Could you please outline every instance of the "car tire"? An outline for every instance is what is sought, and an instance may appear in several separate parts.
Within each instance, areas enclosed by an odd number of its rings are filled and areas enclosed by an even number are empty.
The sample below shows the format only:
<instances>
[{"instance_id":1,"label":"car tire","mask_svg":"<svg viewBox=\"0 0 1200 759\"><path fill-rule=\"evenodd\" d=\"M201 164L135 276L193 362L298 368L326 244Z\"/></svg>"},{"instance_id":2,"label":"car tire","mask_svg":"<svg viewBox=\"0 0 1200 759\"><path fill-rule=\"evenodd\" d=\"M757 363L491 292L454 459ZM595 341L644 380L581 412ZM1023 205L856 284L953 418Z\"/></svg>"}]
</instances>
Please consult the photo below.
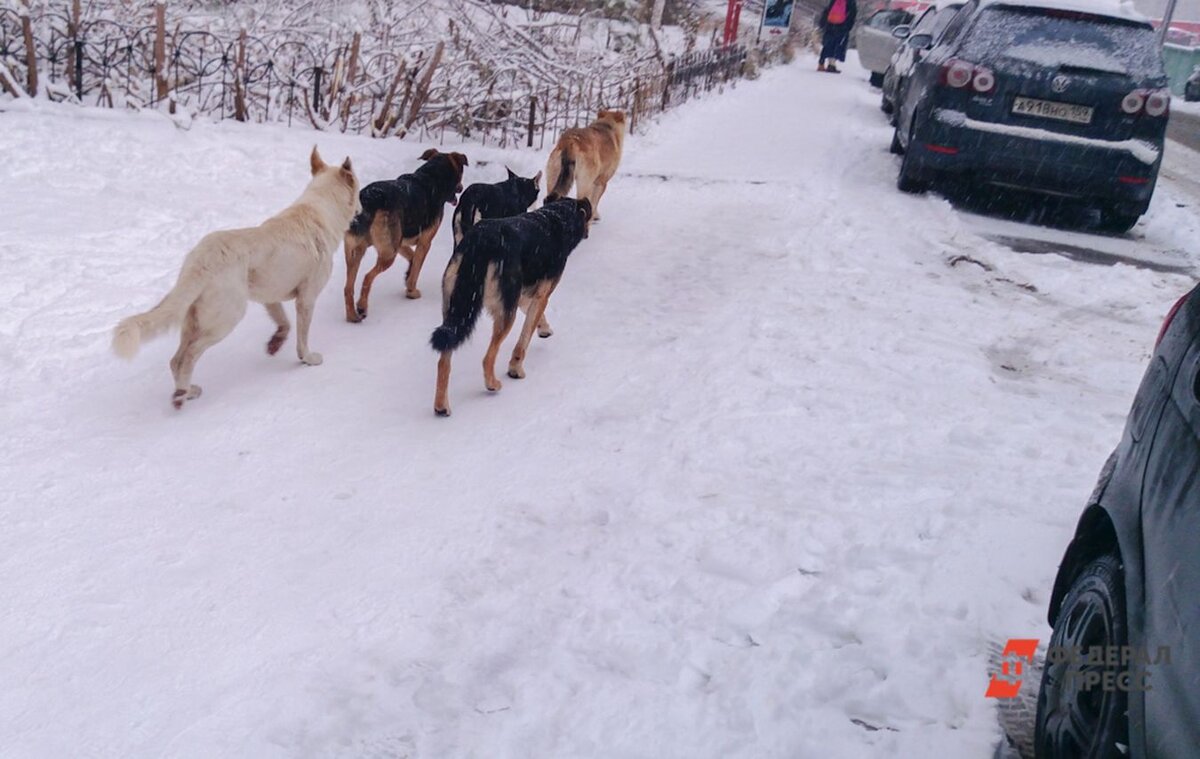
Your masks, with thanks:
<instances>
[{"instance_id":1,"label":"car tire","mask_svg":"<svg viewBox=\"0 0 1200 759\"><path fill-rule=\"evenodd\" d=\"M898 129L894 128L889 149L889 152L894 155L903 155L905 151L899 139Z\"/></svg>"},{"instance_id":2,"label":"car tire","mask_svg":"<svg viewBox=\"0 0 1200 759\"><path fill-rule=\"evenodd\" d=\"M918 140L916 133L916 119L915 114L909 136L909 145L906 149L900 143L898 130L893 134L895 145L903 151L901 164L897 178L897 188L902 192L913 194L923 193L931 188L931 182L920 177L917 173L914 155L917 151L911 149Z\"/></svg>"},{"instance_id":3,"label":"car tire","mask_svg":"<svg viewBox=\"0 0 1200 759\"><path fill-rule=\"evenodd\" d=\"M882 87L884 76L882 73L872 72L870 75L869 82L870 86L878 88Z\"/></svg>"},{"instance_id":4,"label":"car tire","mask_svg":"<svg viewBox=\"0 0 1200 759\"><path fill-rule=\"evenodd\" d=\"M1138 212L1131 212L1120 207L1101 207L1099 229L1105 232L1120 234L1127 233L1136 223L1142 214Z\"/></svg>"},{"instance_id":5,"label":"car tire","mask_svg":"<svg viewBox=\"0 0 1200 759\"><path fill-rule=\"evenodd\" d=\"M1088 663L1084 657L1049 657L1042 671L1035 724L1036 759L1115 759L1122 756L1121 748L1128 744L1127 694L1118 687L1109 691L1097 686L1085 688L1080 681L1085 672L1117 668ZM1061 605L1049 646L1054 652L1077 648L1085 652L1094 647L1125 647L1128 641L1123 576L1120 558L1106 553L1088 563L1073 581Z\"/></svg>"},{"instance_id":6,"label":"car tire","mask_svg":"<svg viewBox=\"0 0 1200 759\"><path fill-rule=\"evenodd\" d=\"M886 114L891 115L894 111L894 105L885 93L881 95L880 109Z\"/></svg>"}]
</instances>

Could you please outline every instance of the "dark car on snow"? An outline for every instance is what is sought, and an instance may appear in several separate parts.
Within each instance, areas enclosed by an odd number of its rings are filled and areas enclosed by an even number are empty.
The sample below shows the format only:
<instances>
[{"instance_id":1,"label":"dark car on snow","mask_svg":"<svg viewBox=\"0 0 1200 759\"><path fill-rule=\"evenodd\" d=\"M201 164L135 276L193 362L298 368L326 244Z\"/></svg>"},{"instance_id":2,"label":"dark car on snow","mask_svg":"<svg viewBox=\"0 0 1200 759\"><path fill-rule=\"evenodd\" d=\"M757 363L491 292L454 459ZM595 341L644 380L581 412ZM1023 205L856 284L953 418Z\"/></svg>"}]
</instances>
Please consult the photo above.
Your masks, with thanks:
<instances>
[{"instance_id":1,"label":"dark car on snow","mask_svg":"<svg viewBox=\"0 0 1200 759\"><path fill-rule=\"evenodd\" d=\"M898 103L892 151L904 154L897 182L899 189L916 193L950 177L969 187L982 184L1013 188L1083 201L1099 210L1102 229L1126 232L1148 208L1160 167L1170 100L1168 82L1152 25L1143 18L1116 5L1066 6L1038 0L971 0L954 17L937 44L915 64L905 95Z\"/></svg>"},{"instance_id":2,"label":"dark car on snow","mask_svg":"<svg viewBox=\"0 0 1200 759\"><path fill-rule=\"evenodd\" d=\"M1037 757L1047 759L1130 757L1134 759L1192 759L1200 754L1200 500L1200 296L1198 287L1178 301L1166 317L1148 368L1135 397L1120 442L1103 469L1061 563L1050 599L1048 617L1053 630L1039 692L1035 733Z\"/></svg>"}]
</instances>

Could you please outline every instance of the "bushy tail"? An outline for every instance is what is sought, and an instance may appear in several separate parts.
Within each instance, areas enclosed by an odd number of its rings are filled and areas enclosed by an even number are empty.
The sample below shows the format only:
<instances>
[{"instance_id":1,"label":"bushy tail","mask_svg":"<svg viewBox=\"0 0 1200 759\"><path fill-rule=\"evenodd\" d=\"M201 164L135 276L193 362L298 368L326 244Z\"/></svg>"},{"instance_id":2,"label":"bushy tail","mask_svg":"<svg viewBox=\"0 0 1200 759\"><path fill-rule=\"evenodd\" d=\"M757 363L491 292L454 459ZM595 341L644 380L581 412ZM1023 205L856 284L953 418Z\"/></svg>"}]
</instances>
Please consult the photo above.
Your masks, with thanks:
<instances>
[{"instance_id":1,"label":"bushy tail","mask_svg":"<svg viewBox=\"0 0 1200 759\"><path fill-rule=\"evenodd\" d=\"M359 194L359 198L361 210L350 222L348 232L360 237L366 236L374 220L377 211L388 206L388 182L374 182L363 188Z\"/></svg>"},{"instance_id":2,"label":"bushy tail","mask_svg":"<svg viewBox=\"0 0 1200 759\"><path fill-rule=\"evenodd\" d=\"M473 199L465 193L460 197L454 212L452 221L454 245L456 249L465 235L479 219Z\"/></svg>"},{"instance_id":3,"label":"bushy tail","mask_svg":"<svg viewBox=\"0 0 1200 759\"><path fill-rule=\"evenodd\" d=\"M435 329L431 336L430 343L435 352L453 351L470 337L481 311L488 263L485 256L471 255L471 240L467 240L466 245L457 246L447 268L446 278L453 278L452 282L443 282L444 304L444 316L442 325Z\"/></svg>"},{"instance_id":4,"label":"bushy tail","mask_svg":"<svg viewBox=\"0 0 1200 759\"><path fill-rule=\"evenodd\" d=\"M370 228L374 218L375 212L373 208L369 210L365 209L361 211L351 220L348 231L353 234L360 237L365 236Z\"/></svg>"},{"instance_id":5,"label":"bushy tail","mask_svg":"<svg viewBox=\"0 0 1200 759\"><path fill-rule=\"evenodd\" d=\"M154 337L182 321L187 310L199 296L207 282L199 273L191 270L185 265L177 283L158 305L148 311L123 319L114 330L111 349L122 359L131 359L138 353L141 343Z\"/></svg>"},{"instance_id":6,"label":"bushy tail","mask_svg":"<svg viewBox=\"0 0 1200 759\"><path fill-rule=\"evenodd\" d=\"M569 149L556 148L560 162L560 168L558 177L548 192L544 202L550 202L565 197L569 194L575 178L575 161L571 154ZM556 159L553 153L550 158L551 164Z\"/></svg>"}]
</instances>

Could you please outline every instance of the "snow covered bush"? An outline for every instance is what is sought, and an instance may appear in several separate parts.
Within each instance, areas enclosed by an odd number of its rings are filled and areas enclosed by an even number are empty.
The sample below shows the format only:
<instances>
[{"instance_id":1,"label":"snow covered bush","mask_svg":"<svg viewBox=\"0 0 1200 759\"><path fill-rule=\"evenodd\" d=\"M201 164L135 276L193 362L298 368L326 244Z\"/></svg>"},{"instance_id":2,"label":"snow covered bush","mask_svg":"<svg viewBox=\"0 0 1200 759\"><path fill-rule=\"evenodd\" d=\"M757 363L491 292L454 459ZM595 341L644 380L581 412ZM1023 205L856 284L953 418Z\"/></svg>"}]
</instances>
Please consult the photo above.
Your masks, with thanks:
<instances>
[{"instance_id":1,"label":"snow covered bush","mask_svg":"<svg viewBox=\"0 0 1200 759\"><path fill-rule=\"evenodd\" d=\"M718 51L697 34L703 9L687 0L672 0L672 16L687 24L652 30L643 18L648 6L629 0L545 0L527 7L466 0L426 0L422 2L277 0L265 3L180 1L169 4L138 0L66 0L0 8L0 88L10 96L32 95L107 107L151 107L220 118L309 124L317 129L438 139L447 132L502 144L544 144L547 134L590 119L597 108L622 108L630 112L634 129L642 118L742 74L743 51Z\"/></svg>"}]
</instances>

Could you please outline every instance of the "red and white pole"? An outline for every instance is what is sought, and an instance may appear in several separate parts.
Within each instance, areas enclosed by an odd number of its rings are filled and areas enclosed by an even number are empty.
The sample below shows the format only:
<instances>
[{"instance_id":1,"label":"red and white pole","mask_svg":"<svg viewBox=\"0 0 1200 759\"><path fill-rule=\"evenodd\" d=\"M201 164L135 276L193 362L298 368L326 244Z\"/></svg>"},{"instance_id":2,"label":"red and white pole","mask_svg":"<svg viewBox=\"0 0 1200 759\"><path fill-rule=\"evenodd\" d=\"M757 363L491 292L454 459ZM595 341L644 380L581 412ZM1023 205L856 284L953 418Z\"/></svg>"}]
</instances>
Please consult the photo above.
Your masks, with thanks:
<instances>
[{"instance_id":1,"label":"red and white pole","mask_svg":"<svg viewBox=\"0 0 1200 759\"><path fill-rule=\"evenodd\" d=\"M745 0L728 0L727 13L725 23L722 47L729 47L736 44L741 10Z\"/></svg>"}]
</instances>

